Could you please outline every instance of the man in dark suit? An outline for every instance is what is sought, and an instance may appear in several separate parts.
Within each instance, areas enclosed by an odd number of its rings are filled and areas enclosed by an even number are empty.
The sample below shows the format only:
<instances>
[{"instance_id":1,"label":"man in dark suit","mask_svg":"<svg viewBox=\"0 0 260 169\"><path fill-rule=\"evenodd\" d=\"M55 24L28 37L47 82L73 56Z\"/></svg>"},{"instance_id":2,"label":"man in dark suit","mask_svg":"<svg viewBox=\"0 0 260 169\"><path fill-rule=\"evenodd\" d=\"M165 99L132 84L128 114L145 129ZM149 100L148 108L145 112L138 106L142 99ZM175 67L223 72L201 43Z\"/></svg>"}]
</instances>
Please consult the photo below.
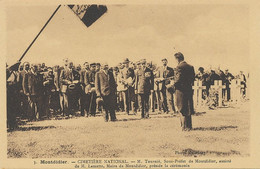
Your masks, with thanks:
<instances>
[{"instance_id":1,"label":"man in dark suit","mask_svg":"<svg viewBox=\"0 0 260 169\"><path fill-rule=\"evenodd\" d=\"M140 60L140 64L142 64L142 66L141 68L137 70L136 74L135 89L135 93L137 93L140 106L142 112L141 114L141 118L149 118L149 111L148 113L149 107L149 97L152 92L153 92L154 88L154 77L153 73L151 69L147 68L145 59L144 61L143 59L141 62Z\"/></svg>"},{"instance_id":2,"label":"man in dark suit","mask_svg":"<svg viewBox=\"0 0 260 169\"><path fill-rule=\"evenodd\" d=\"M225 85L225 89L223 89L223 90L224 97L225 95L228 102L230 99L230 86L231 82L234 78L234 76L230 73L229 73L228 69L226 69L224 75L223 84Z\"/></svg>"},{"instance_id":3,"label":"man in dark suit","mask_svg":"<svg viewBox=\"0 0 260 169\"><path fill-rule=\"evenodd\" d=\"M50 109L52 105L52 102L50 102L54 99L52 99L54 96L56 89L54 82L54 77L53 70L50 66L48 69L47 67L47 73L43 78L44 94L43 98L44 110L45 114L49 119L50 117Z\"/></svg>"},{"instance_id":4,"label":"man in dark suit","mask_svg":"<svg viewBox=\"0 0 260 169\"><path fill-rule=\"evenodd\" d=\"M180 115L182 130L188 130L188 131L192 129L192 125L191 116L194 112L193 103L193 95L192 86L194 82L195 76L194 68L190 65L184 61L184 57L182 53L180 52L179 52L174 55L178 63L178 66L176 67L175 82L174 84L175 88L175 100L176 108L178 112Z\"/></svg>"},{"instance_id":5,"label":"man in dark suit","mask_svg":"<svg viewBox=\"0 0 260 169\"><path fill-rule=\"evenodd\" d=\"M14 130L18 125L16 121L16 118L18 114L19 108L19 99L18 101L19 95L19 85L17 80L18 78L18 68L20 64L20 62L18 62L18 63L6 68L6 85L7 103L7 126L9 130Z\"/></svg>"},{"instance_id":6,"label":"man in dark suit","mask_svg":"<svg viewBox=\"0 0 260 169\"><path fill-rule=\"evenodd\" d=\"M87 116L92 115L90 116L95 116L96 114L96 94L95 81L96 67L96 63L91 63L90 66L90 70L85 73L84 81L85 87L85 92L87 96L86 97L86 106Z\"/></svg>"},{"instance_id":7,"label":"man in dark suit","mask_svg":"<svg viewBox=\"0 0 260 169\"><path fill-rule=\"evenodd\" d=\"M107 122L109 118L109 113L110 115L110 120L112 121L116 121L115 109L116 103L116 83L112 72L108 70L108 64L104 63L106 64L102 64L102 67L100 71L96 73L95 78L95 84L97 97L100 101L101 98L103 101L103 106L105 110L105 112L104 117L106 122Z\"/></svg>"},{"instance_id":8,"label":"man in dark suit","mask_svg":"<svg viewBox=\"0 0 260 169\"><path fill-rule=\"evenodd\" d=\"M65 67L64 70L62 70L60 75L61 89L62 94L64 103L63 104L64 108L63 109L65 115L68 116L73 114L72 111L72 106L71 104L73 100L73 94L70 90L69 87L70 85L73 86L73 81L76 80L75 77L75 70L73 70L73 64L71 61L68 65L68 68Z\"/></svg>"},{"instance_id":9,"label":"man in dark suit","mask_svg":"<svg viewBox=\"0 0 260 169\"><path fill-rule=\"evenodd\" d=\"M57 113L59 109L61 113L63 110L62 111L63 105L62 107L63 103L63 100L61 92L60 88L61 89L60 77L61 69L59 66L60 65L55 65L53 71L54 69L53 73L54 77L54 83L56 90L54 96L54 101L53 108L55 113Z\"/></svg>"},{"instance_id":10,"label":"man in dark suit","mask_svg":"<svg viewBox=\"0 0 260 169\"><path fill-rule=\"evenodd\" d=\"M161 101L161 106L163 109L165 114L166 113L171 112L175 112L174 104L173 99L173 95L174 91L173 90L173 86L171 86L171 80L175 79L174 78L174 71L172 67L167 66L168 62L166 58L165 58L163 59L162 60L163 66L159 67L157 72L156 81L158 84L159 89L158 89L160 92L160 98L163 99L159 101Z\"/></svg>"},{"instance_id":11,"label":"man in dark suit","mask_svg":"<svg viewBox=\"0 0 260 169\"><path fill-rule=\"evenodd\" d=\"M43 102L43 91L44 93L43 84L43 75L38 72L38 67L37 65L33 65L31 66L31 70L29 73L25 74L23 81L23 85L25 94L28 96L28 100L30 108L30 120L38 120L42 118L43 114L43 107L44 109Z\"/></svg>"},{"instance_id":12,"label":"man in dark suit","mask_svg":"<svg viewBox=\"0 0 260 169\"><path fill-rule=\"evenodd\" d=\"M86 106L88 101L89 103L89 100L87 100L87 92L86 94L85 89L86 85L85 82L86 73L89 72L89 63L87 62L86 61L83 65L83 67L80 72L80 82L82 90L82 94L80 98L80 103L81 107L80 105L81 116L85 116L86 112L85 114L85 110L87 112Z\"/></svg>"},{"instance_id":13,"label":"man in dark suit","mask_svg":"<svg viewBox=\"0 0 260 169\"><path fill-rule=\"evenodd\" d=\"M18 78L19 90L20 102L21 108L20 106L22 117L23 118L28 118L28 108L29 110L28 98L25 94L23 88L23 81L25 74L27 74L29 72L30 66L29 62L24 62L23 66L23 70L19 71Z\"/></svg>"}]
</instances>

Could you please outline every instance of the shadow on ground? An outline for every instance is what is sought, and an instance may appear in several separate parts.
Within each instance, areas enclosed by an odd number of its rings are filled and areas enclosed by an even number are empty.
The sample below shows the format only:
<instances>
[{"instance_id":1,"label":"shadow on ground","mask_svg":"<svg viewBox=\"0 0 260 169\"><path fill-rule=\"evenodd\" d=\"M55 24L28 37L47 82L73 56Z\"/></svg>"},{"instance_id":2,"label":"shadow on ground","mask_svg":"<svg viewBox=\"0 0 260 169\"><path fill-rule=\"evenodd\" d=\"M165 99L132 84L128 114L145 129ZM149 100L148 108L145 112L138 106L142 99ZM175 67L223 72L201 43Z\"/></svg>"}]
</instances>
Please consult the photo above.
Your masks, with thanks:
<instances>
[{"instance_id":1,"label":"shadow on ground","mask_svg":"<svg viewBox=\"0 0 260 169\"><path fill-rule=\"evenodd\" d=\"M207 113L205 112L197 112L193 115L196 116L201 116Z\"/></svg>"},{"instance_id":2,"label":"shadow on ground","mask_svg":"<svg viewBox=\"0 0 260 169\"><path fill-rule=\"evenodd\" d=\"M31 130L36 131L47 129L56 128L55 126L54 126L33 126L29 127L20 127L12 131L33 131ZM11 132L11 130L8 130L8 132Z\"/></svg>"},{"instance_id":3,"label":"shadow on ground","mask_svg":"<svg viewBox=\"0 0 260 169\"><path fill-rule=\"evenodd\" d=\"M235 129L239 127L235 126L220 126L218 127L201 127L193 128L193 130L194 130L197 131L195 130L204 131L218 131L230 129Z\"/></svg>"},{"instance_id":4,"label":"shadow on ground","mask_svg":"<svg viewBox=\"0 0 260 169\"><path fill-rule=\"evenodd\" d=\"M213 151L208 151L194 150L189 148L187 149L181 150L183 151L179 153L182 154L185 156L203 156L207 155L220 156L224 156L237 155L241 155L239 151L231 150L227 152Z\"/></svg>"}]
</instances>

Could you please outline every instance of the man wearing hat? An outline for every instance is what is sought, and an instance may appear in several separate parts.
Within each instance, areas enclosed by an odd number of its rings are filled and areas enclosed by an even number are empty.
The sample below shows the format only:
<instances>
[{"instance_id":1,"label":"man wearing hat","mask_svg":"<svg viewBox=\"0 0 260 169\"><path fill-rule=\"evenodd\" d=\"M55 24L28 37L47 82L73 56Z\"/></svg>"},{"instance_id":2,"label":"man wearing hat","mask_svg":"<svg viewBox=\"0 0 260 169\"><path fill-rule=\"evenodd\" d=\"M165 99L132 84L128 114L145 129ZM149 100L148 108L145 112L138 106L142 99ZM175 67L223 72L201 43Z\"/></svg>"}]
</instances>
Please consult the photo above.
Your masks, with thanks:
<instances>
[{"instance_id":1,"label":"man wearing hat","mask_svg":"<svg viewBox=\"0 0 260 169\"><path fill-rule=\"evenodd\" d=\"M87 112L87 116L88 116L90 115L95 116L96 112L96 96L95 81L96 67L96 63L91 63L90 66L90 70L88 71L86 71L84 80L85 88L85 92L87 96L86 97L86 107L85 107Z\"/></svg>"},{"instance_id":2,"label":"man wearing hat","mask_svg":"<svg viewBox=\"0 0 260 169\"><path fill-rule=\"evenodd\" d=\"M61 89L60 77L61 69L59 65L55 65L53 69L54 81L54 83L56 90L53 97L54 103L53 102L54 106L53 104L54 110L54 112L58 112L59 109L61 113L63 111L61 110L63 103L62 105L63 100L60 89Z\"/></svg>"},{"instance_id":3,"label":"man wearing hat","mask_svg":"<svg viewBox=\"0 0 260 169\"><path fill-rule=\"evenodd\" d=\"M224 76L223 84L225 85L224 93L223 93L227 101L231 100L230 99L230 88L231 80L235 79L234 78L234 76L230 73L228 69L225 69Z\"/></svg>"},{"instance_id":4,"label":"man wearing hat","mask_svg":"<svg viewBox=\"0 0 260 169\"><path fill-rule=\"evenodd\" d=\"M98 72L100 70L101 64L99 63L94 64L96 65L96 72Z\"/></svg>"},{"instance_id":5,"label":"man wearing hat","mask_svg":"<svg viewBox=\"0 0 260 169\"><path fill-rule=\"evenodd\" d=\"M104 116L105 122L107 122L109 118L109 113L110 115L110 120L112 121L116 121L115 107L116 105L116 83L112 72L108 70L108 65L107 63L103 63L100 71L96 73L95 80L96 92L98 100L98 103L100 103L102 99L103 105L104 110L105 108L105 112Z\"/></svg>"},{"instance_id":6,"label":"man wearing hat","mask_svg":"<svg viewBox=\"0 0 260 169\"><path fill-rule=\"evenodd\" d=\"M209 95L209 91L210 85L207 79L208 79L209 75L205 72L204 73L204 69L203 67L199 67L198 72L195 77L195 79L200 80L198 81L202 81L202 85L205 86L206 86L206 91L204 88L202 92L203 92L203 96L202 94L203 99L207 99L205 98Z\"/></svg>"},{"instance_id":7,"label":"man wearing hat","mask_svg":"<svg viewBox=\"0 0 260 169\"><path fill-rule=\"evenodd\" d=\"M186 62L185 63L183 53L179 52L174 55L177 62L178 62L178 66L176 67L175 80L174 86L175 86L175 100L177 112L178 112L180 116L181 126L183 131L188 131L192 129L192 125L191 116L194 112L193 103L193 95L192 86L194 82L195 77L194 68Z\"/></svg>"},{"instance_id":8,"label":"man wearing hat","mask_svg":"<svg viewBox=\"0 0 260 169\"><path fill-rule=\"evenodd\" d=\"M151 69L147 68L146 61L147 60L141 60L139 64L139 65L142 64L139 67L139 68L136 73L135 86L135 91L137 95L138 93L138 99L139 105L141 109L141 118L149 118L149 111L148 113L149 107L149 98L152 91L153 93L154 85L154 77L153 73Z\"/></svg>"},{"instance_id":9,"label":"man wearing hat","mask_svg":"<svg viewBox=\"0 0 260 169\"><path fill-rule=\"evenodd\" d=\"M43 77L38 71L38 66L36 65L31 65L31 71L24 75L23 82L24 92L28 97L28 101L30 108L30 120L37 120L43 117L43 106L44 108L43 101Z\"/></svg>"},{"instance_id":10,"label":"man wearing hat","mask_svg":"<svg viewBox=\"0 0 260 169\"><path fill-rule=\"evenodd\" d=\"M124 109L127 115L128 114L131 106L132 110L134 113L134 115L136 111L134 107L134 101L135 103L134 96L134 86L133 88L134 82L134 78L135 76L134 71L133 69L129 67L129 62L130 62L128 58L127 58L123 61L124 67L124 69L122 69L121 74L121 83L124 85L125 89L122 93L123 94L124 104Z\"/></svg>"},{"instance_id":11,"label":"man wearing hat","mask_svg":"<svg viewBox=\"0 0 260 169\"><path fill-rule=\"evenodd\" d=\"M48 67L47 70L48 73L44 76L43 80L44 94L43 98L44 112L47 117L50 117L50 110L52 97L54 96L56 89L54 82L54 78L53 69L50 67Z\"/></svg>"},{"instance_id":12,"label":"man wearing hat","mask_svg":"<svg viewBox=\"0 0 260 169\"><path fill-rule=\"evenodd\" d=\"M87 103L89 100L87 98L87 93L85 91L86 86L85 82L86 72L87 74L90 70L89 69L90 66L88 62L85 62L83 65L83 67L80 72L80 82L82 90L82 92L79 102L80 100L80 108L81 116L85 116L85 110L87 113Z\"/></svg>"},{"instance_id":13,"label":"man wearing hat","mask_svg":"<svg viewBox=\"0 0 260 169\"><path fill-rule=\"evenodd\" d=\"M172 80L173 82L174 76L174 71L172 67L167 66L168 62L166 58L165 58L161 60L162 62L162 66L158 68L157 74L156 77L156 83L158 83L158 90L160 91L161 105L164 111L164 113L168 113L169 111L173 113L174 112L175 114L175 111L173 99L173 93L174 93L173 89L173 85L171 85Z\"/></svg>"},{"instance_id":14,"label":"man wearing hat","mask_svg":"<svg viewBox=\"0 0 260 169\"><path fill-rule=\"evenodd\" d=\"M28 74L30 70L30 66L29 62L24 62L23 65L23 70L19 71L18 78L18 82L20 93L20 98L21 112L23 117L29 116L28 115L28 110L29 106L28 103L28 99L24 92L23 80L25 76L25 74Z\"/></svg>"},{"instance_id":15,"label":"man wearing hat","mask_svg":"<svg viewBox=\"0 0 260 169\"><path fill-rule=\"evenodd\" d=\"M70 94L69 88L71 84L72 85L74 80L76 80L75 78L75 74L76 74L74 69L73 68L73 62L69 62L68 67L66 67L66 64L64 70L61 71L60 78L61 86L62 84L61 90L63 98L63 110L64 115L68 116L73 114L72 109L72 104L71 106L73 96L71 92Z\"/></svg>"}]
</instances>

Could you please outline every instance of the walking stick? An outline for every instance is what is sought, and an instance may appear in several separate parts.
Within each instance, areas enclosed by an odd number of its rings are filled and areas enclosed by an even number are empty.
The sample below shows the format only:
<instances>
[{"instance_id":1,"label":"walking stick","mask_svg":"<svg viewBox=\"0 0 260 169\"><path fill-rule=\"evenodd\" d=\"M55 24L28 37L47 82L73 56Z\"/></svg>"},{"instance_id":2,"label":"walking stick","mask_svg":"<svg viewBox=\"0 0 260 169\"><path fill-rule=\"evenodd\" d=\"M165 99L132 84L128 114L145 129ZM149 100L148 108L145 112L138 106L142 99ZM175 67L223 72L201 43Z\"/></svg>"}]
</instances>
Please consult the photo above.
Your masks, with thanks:
<instances>
[{"instance_id":1,"label":"walking stick","mask_svg":"<svg viewBox=\"0 0 260 169\"><path fill-rule=\"evenodd\" d=\"M95 93L91 92L91 97L89 109L89 114L91 111L93 99L93 96L94 94Z\"/></svg>"}]
</instances>

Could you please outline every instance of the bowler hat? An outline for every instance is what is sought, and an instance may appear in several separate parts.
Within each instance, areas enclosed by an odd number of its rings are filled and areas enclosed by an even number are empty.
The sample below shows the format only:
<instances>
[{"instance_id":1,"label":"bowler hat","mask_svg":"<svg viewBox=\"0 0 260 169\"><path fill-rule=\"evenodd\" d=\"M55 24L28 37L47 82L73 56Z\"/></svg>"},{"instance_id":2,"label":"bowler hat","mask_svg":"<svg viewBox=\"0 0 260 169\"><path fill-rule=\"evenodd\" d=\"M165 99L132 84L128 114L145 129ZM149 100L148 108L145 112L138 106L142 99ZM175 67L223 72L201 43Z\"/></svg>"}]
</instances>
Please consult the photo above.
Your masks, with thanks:
<instances>
[{"instance_id":1,"label":"bowler hat","mask_svg":"<svg viewBox=\"0 0 260 169\"><path fill-rule=\"evenodd\" d=\"M90 66L93 67L91 66L96 66L96 63L91 63Z\"/></svg>"},{"instance_id":2,"label":"bowler hat","mask_svg":"<svg viewBox=\"0 0 260 169\"><path fill-rule=\"evenodd\" d=\"M130 62L128 58L127 58L122 62L125 64Z\"/></svg>"},{"instance_id":3,"label":"bowler hat","mask_svg":"<svg viewBox=\"0 0 260 169\"><path fill-rule=\"evenodd\" d=\"M164 58L160 61L168 61L166 60L168 59Z\"/></svg>"}]
</instances>

